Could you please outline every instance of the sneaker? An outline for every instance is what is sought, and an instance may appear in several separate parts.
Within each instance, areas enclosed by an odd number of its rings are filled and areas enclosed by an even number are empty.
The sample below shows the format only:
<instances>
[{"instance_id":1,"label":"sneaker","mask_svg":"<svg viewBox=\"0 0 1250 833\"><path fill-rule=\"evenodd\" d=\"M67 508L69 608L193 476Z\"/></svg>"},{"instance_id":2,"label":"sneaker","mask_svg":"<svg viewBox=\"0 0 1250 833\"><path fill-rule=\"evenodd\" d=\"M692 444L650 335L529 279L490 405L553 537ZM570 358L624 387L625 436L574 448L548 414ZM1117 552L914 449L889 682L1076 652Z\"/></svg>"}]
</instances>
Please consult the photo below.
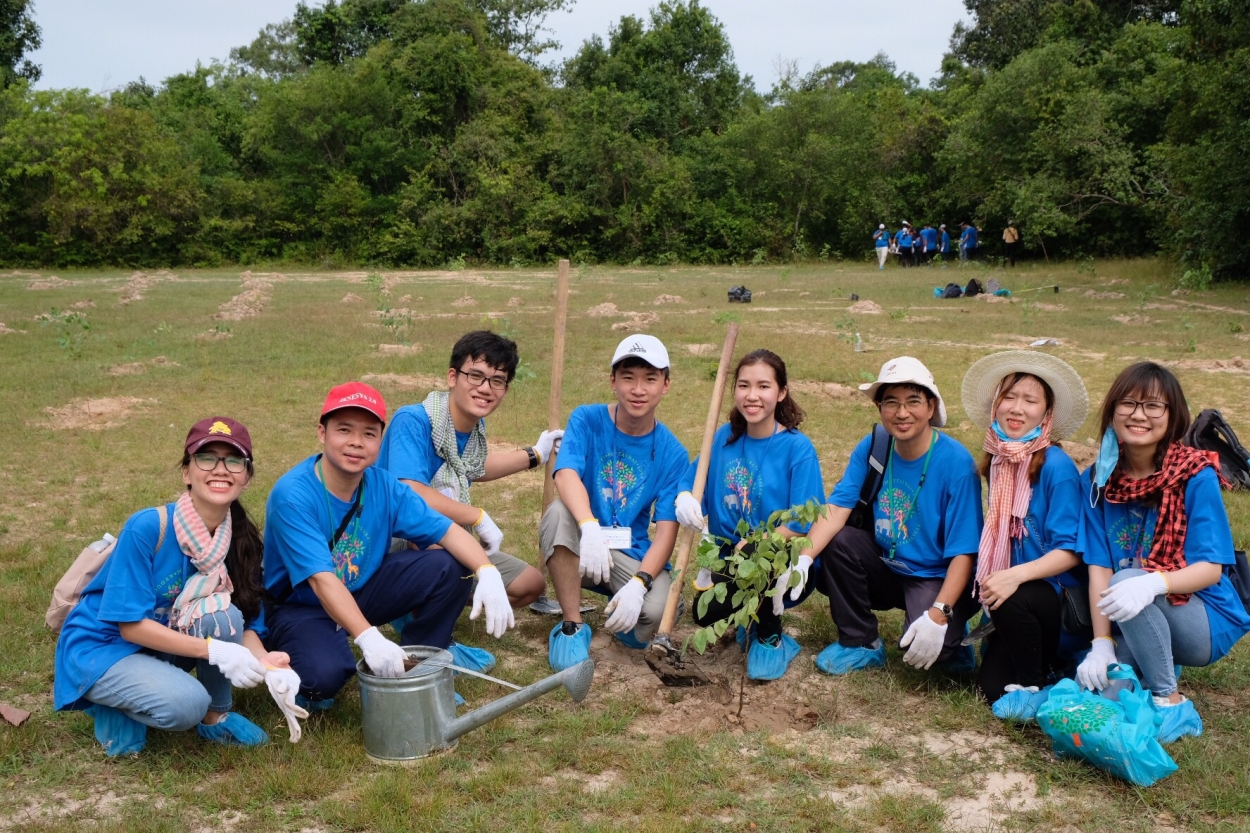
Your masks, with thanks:
<instances>
[{"instance_id":1,"label":"sneaker","mask_svg":"<svg viewBox=\"0 0 1250 833\"><path fill-rule=\"evenodd\" d=\"M858 670L874 667L884 667L886 657L883 643L878 638L871 647L845 647L836 642L822 650L815 660L816 667L822 672L832 675L842 675Z\"/></svg>"},{"instance_id":2,"label":"sneaker","mask_svg":"<svg viewBox=\"0 0 1250 833\"><path fill-rule=\"evenodd\" d=\"M1192 702L1187 698L1176 704L1171 703L1167 697L1151 697L1156 711L1162 718L1158 733L1158 740L1163 744L1171 743L1185 736L1200 736L1203 731L1203 723Z\"/></svg>"},{"instance_id":3,"label":"sneaker","mask_svg":"<svg viewBox=\"0 0 1250 833\"><path fill-rule=\"evenodd\" d=\"M328 711L334 704L334 698L328 698L317 700L312 700L301 694L297 694L295 699L296 705L311 713Z\"/></svg>"},{"instance_id":4,"label":"sneaker","mask_svg":"<svg viewBox=\"0 0 1250 833\"><path fill-rule=\"evenodd\" d=\"M573 666L589 658L589 650L592 634L591 628L586 623L579 623L573 634L565 634L563 630L564 622L556 625L550 633L548 659L553 670L560 671Z\"/></svg>"},{"instance_id":5,"label":"sneaker","mask_svg":"<svg viewBox=\"0 0 1250 833\"><path fill-rule=\"evenodd\" d=\"M785 674L791 661L800 653L800 647L794 639L787 635L779 634L765 640L753 639L747 652L747 675L750 680L767 681L779 679Z\"/></svg>"},{"instance_id":6,"label":"sneaker","mask_svg":"<svg viewBox=\"0 0 1250 833\"><path fill-rule=\"evenodd\" d=\"M1049 697L1051 686L1041 689L1036 686L1021 686L1012 684L1005 687L1005 694L992 704L992 712L998 719L1011 722L1026 723L1034 720L1039 708Z\"/></svg>"},{"instance_id":7,"label":"sneaker","mask_svg":"<svg viewBox=\"0 0 1250 833\"><path fill-rule=\"evenodd\" d=\"M625 647L632 649L645 649L649 643L641 641L635 635L636 628L626 632L613 634L613 638L619 643Z\"/></svg>"},{"instance_id":8,"label":"sneaker","mask_svg":"<svg viewBox=\"0 0 1250 833\"><path fill-rule=\"evenodd\" d=\"M269 742L269 736L258 726L239 714L231 712L215 724L209 725L202 723L197 725L196 730L200 737L208 741L228 746L236 746L251 747L263 745Z\"/></svg>"},{"instance_id":9,"label":"sneaker","mask_svg":"<svg viewBox=\"0 0 1250 833\"><path fill-rule=\"evenodd\" d=\"M467 669L484 673L489 672L496 664L496 659L490 652L484 649L463 645L453 641L448 648L452 656L454 664Z\"/></svg>"},{"instance_id":10,"label":"sneaker","mask_svg":"<svg viewBox=\"0 0 1250 833\"><path fill-rule=\"evenodd\" d=\"M102 745L108 758L137 754L145 747L147 726L137 721L115 708L93 703L84 711L94 719L94 733L96 738Z\"/></svg>"}]
</instances>

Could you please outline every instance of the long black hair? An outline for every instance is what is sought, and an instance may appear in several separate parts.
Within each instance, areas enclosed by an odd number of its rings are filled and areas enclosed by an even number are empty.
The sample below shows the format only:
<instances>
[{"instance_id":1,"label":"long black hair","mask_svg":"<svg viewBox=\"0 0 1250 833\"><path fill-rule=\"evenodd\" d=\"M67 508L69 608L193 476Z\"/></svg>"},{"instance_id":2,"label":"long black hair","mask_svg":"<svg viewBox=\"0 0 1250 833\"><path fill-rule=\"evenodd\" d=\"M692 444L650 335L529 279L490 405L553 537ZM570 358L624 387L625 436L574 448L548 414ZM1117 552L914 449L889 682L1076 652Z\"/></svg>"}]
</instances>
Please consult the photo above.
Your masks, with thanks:
<instances>
[{"instance_id":1,"label":"long black hair","mask_svg":"<svg viewBox=\"0 0 1250 833\"><path fill-rule=\"evenodd\" d=\"M785 363L778 355L768 349L758 349L742 356L734 372L735 385L743 368L756 364L766 364L772 369L779 392L784 391L787 395L777 403L773 419L787 429L797 429L805 419L805 413L795 400L788 387L788 377ZM748 430L747 420L736 407L731 412L729 419L731 430L726 445L732 444Z\"/></svg>"},{"instance_id":2,"label":"long black hair","mask_svg":"<svg viewBox=\"0 0 1250 833\"><path fill-rule=\"evenodd\" d=\"M259 615L263 597L262 569L263 557L263 536L246 511L240 500L235 499L229 507L232 529L231 543L226 555L225 566L234 589L231 595L231 601L241 612L245 622L253 620ZM249 456L246 460L246 470L250 481L253 474L253 461ZM180 466L185 469L191 464L191 455L184 452Z\"/></svg>"}]
</instances>

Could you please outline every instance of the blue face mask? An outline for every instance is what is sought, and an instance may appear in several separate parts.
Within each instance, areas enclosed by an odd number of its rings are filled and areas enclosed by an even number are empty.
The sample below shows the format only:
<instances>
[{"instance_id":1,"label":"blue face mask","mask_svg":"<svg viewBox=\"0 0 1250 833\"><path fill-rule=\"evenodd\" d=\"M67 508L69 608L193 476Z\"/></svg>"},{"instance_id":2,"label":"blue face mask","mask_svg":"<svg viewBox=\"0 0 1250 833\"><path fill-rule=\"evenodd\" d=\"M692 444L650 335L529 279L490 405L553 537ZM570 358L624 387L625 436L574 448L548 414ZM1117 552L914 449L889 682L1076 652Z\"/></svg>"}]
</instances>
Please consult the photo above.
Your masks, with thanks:
<instances>
[{"instance_id":1,"label":"blue face mask","mask_svg":"<svg viewBox=\"0 0 1250 833\"><path fill-rule=\"evenodd\" d=\"M1119 457L1118 438L1113 428L1109 425L1103 436L1099 454L1094 465L1093 485L1095 490L1099 490L1105 487L1111 475L1117 466Z\"/></svg>"},{"instance_id":2,"label":"blue face mask","mask_svg":"<svg viewBox=\"0 0 1250 833\"><path fill-rule=\"evenodd\" d=\"M1000 440L1004 442L1029 442L1041 436L1042 430L1040 424L1023 436L1019 438L1012 438L1007 435L996 420L992 422L991 427Z\"/></svg>"}]
</instances>

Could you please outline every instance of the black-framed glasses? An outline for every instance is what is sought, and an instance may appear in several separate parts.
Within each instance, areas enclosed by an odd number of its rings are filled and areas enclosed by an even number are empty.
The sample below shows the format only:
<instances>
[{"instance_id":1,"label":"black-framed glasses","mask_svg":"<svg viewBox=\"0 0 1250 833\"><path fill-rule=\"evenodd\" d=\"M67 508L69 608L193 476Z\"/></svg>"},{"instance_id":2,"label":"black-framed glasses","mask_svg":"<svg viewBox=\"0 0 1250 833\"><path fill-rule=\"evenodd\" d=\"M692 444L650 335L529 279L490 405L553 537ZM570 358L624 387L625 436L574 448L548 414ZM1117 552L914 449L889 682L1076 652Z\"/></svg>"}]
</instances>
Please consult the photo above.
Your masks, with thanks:
<instances>
[{"instance_id":1,"label":"black-framed glasses","mask_svg":"<svg viewBox=\"0 0 1250 833\"><path fill-rule=\"evenodd\" d=\"M203 471L210 472L214 470L219 462L223 463L228 472L237 474L246 471L246 458L235 455L221 456L208 452L199 452L192 455L192 459L197 468Z\"/></svg>"},{"instance_id":2,"label":"black-framed glasses","mask_svg":"<svg viewBox=\"0 0 1250 833\"><path fill-rule=\"evenodd\" d=\"M1142 401L1126 398L1115 401L1115 413L1122 416L1132 416L1140 407L1145 415L1150 418L1160 418L1168 411L1168 403L1160 401Z\"/></svg>"},{"instance_id":3,"label":"black-framed glasses","mask_svg":"<svg viewBox=\"0 0 1250 833\"><path fill-rule=\"evenodd\" d=\"M506 389L508 384L506 376L500 375L488 376L476 370L461 370L457 369L457 373L466 377L473 388L479 387L484 383L488 383L491 389L498 391L502 391Z\"/></svg>"}]
</instances>

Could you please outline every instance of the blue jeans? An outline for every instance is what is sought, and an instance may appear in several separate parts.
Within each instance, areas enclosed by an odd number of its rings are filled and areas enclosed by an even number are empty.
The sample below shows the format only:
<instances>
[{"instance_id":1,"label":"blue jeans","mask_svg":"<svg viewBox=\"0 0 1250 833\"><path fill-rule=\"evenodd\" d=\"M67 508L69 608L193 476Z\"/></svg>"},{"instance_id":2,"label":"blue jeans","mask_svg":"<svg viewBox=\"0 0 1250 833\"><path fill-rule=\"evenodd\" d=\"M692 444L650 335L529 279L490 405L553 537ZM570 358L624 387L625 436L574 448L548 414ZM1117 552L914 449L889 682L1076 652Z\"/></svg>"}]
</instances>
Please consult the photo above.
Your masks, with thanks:
<instances>
[{"instance_id":1,"label":"blue jeans","mask_svg":"<svg viewBox=\"0 0 1250 833\"><path fill-rule=\"evenodd\" d=\"M188 731L202 720L208 711L227 712L232 707L232 686L216 667L203 660L140 651L123 658L109 668L85 694L86 700L117 709L144 725L170 731ZM190 634L241 644L244 628L240 611L232 605L225 611L207 615L196 623ZM196 670L198 680L187 673L193 666Z\"/></svg>"},{"instance_id":2,"label":"blue jeans","mask_svg":"<svg viewBox=\"0 0 1250 833\"><path fill-rule=\"evenodd\" d=\"M1186 605L1173 605L1162 594L1132 619L1118 624L1123 637L1117 648L1117 660L1132 665L1138 673L1143 686L1157 696L1167 696L1178 690L1174 665L1197 667L1209 665L1211 658L1211 641L1208 614L1201 599L1194 593ZM1111 585L1147 573L1139 569L1124 569L1111 576Z\"/></svg>"}]
</instances>

